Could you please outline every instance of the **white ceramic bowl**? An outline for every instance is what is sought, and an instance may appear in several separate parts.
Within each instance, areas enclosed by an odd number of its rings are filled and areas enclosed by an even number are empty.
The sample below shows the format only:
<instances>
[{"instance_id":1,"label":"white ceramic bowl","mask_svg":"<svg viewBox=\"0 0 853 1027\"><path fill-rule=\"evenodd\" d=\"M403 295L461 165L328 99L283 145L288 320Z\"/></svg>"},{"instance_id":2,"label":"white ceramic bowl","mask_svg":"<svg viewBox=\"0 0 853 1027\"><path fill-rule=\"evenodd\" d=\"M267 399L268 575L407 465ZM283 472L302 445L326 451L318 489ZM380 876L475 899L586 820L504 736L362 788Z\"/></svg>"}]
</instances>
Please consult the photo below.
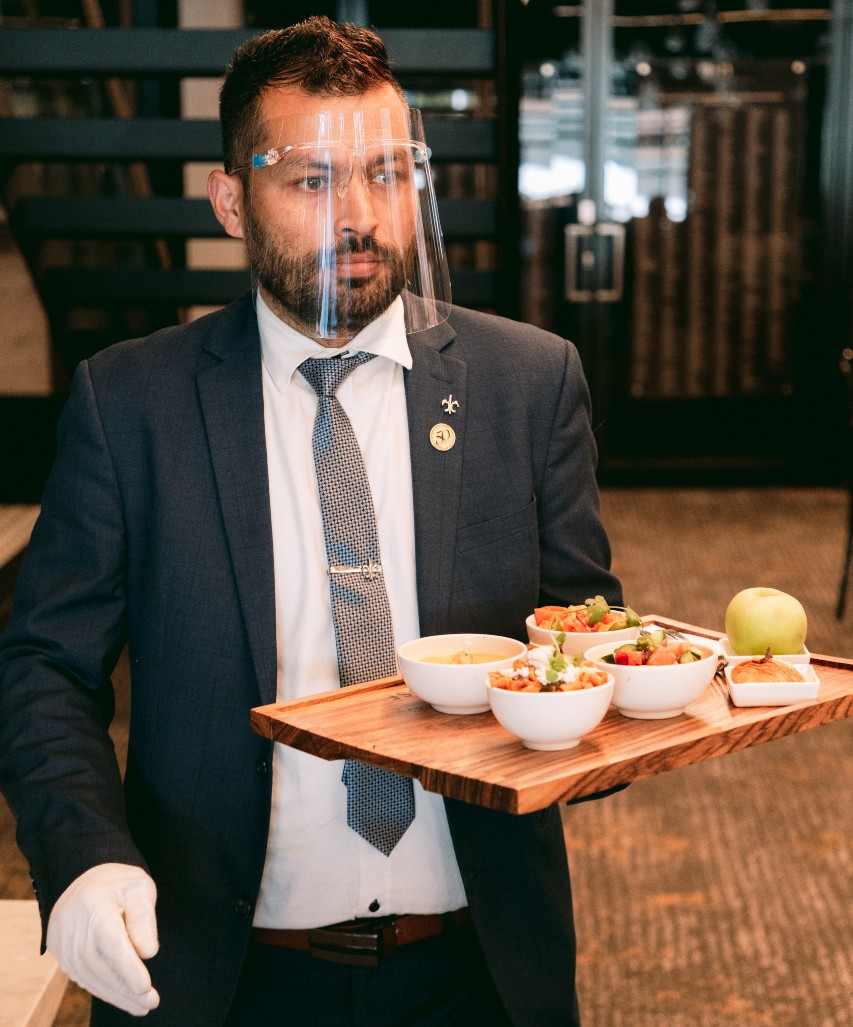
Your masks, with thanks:
<instances>
[{"instance_id":1,"label":"white ceramic bowl","mask_svg":"<svg viewBox=\"0 0 853 1027\"><path fill-rule=\"evenodd\" d=\"M630 641L634 641L641 629L636 627L604 632L566 632L564 641L561 648L564 654L570 656L582 654L592 647L600 645L605 641L612 642L615 646ZM536 626L535 615L531 614L525 620L529 642L539 645L555 645L560 632Z\"/></svg>"},{"instance_id":2,"label":"white ceramic bowl","mask_svg":"<svg viewBox=\"0 0 853 1027\"><path fill-rule=\"evenodd\" d=\"M559 750L574 747L602 721L610 704L614 688L614 678L610 674L606 683L587 689L559 692L517 692L487 685L488 698L494 716L503 727L519 737L526 748L538 750Z\"/></svg>"},{"instance_id":3,"label":"white ceramic bowl","mask_svg":"<svg viewBox=\"0 0 853 1027\"><path fill-rule=\"evenodd\" d=\"M602 657L613 652L619 646L609 642L587 650L585 657L613 675L615 684L612 703L622 715L635 719L663 719L677 716L683 713L686 707L702 695L714 677L719 659L717 650L691 641L691 648L703 654L701 659L690 663L661 666L632 666L604 663Z\"/></svg>"},{"instance_id":4,"label":"white ceramic bowl","mask_svg":"<svg viewBox=\"0 0 853 1027\"><path fill-rule=\"evenodd\" d=\"M722 653L728 664L733 665L737 663L749 661L756 656L762 656L765 654L741 655L735 654L730 644L727 636L723 636L719 641ZM782 660L795 665L809 664L811 655L808 649L804 646L801 652L797 654L782 654L774 655L774 659Z\"/></svg>"},{"instance_id":5,"label":"white ceramic bowl","mask_svg":"<svg viewBox=\"0 0 853 1027\"><path fill-rule=\"evenodd\" d=\"M459 633L423 637L406 643L397 650L397 660L401 675L411 691L439 712L453 714L473 714L487 711L490 707L486 691L489 671L511 668L513 661L528 652L526 644L516 639L495 635L471 633ZM441 664L425 662L425 658L453 654L461 651L494 654L499 657L495 661L469 664Z\"/></svg>"}]
</instances>

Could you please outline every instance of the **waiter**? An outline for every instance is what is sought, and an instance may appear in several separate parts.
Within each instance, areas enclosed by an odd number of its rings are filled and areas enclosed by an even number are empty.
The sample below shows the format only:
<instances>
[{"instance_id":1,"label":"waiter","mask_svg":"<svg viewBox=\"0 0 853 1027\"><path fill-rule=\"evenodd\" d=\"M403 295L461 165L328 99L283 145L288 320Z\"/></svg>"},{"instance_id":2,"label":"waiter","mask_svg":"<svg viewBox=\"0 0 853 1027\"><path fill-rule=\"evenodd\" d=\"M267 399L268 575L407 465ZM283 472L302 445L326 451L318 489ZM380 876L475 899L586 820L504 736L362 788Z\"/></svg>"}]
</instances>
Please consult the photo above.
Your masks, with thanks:
<instances>
[{"instance_id":1,"label":"waiter","mask_svg":"<svg viewBox=\"0 0 853 1027\"><path fill-rule=\"evenodd\" d=\"M18 840L31 868L49 948L69 975L94 994L92 1024L123 1024L140 1015L173 1027L302 1024L577 1024L574 935L568 867L558 810L517 817L440 798L406 779L350 761L328 762L257 738L248 727L251 707L393 673L395 647L420 635L467 630L523 636L525 618L536 605L620 597L599 515L588 391L574 346L531 327L453 307L422 122L391 73L382 41L365 29L316 18L251 39L236 52L222 88L220 112L226 166L209 177L212 207L229 235L244 239L256 286L250 294L207 318L109 348L79 365L63 417L58 450L0 651L0 781L18 821ZM126 643L131 671L130 739L124 784L107 730L113 711L111 673Z\"/></svg>"}]
</instances>

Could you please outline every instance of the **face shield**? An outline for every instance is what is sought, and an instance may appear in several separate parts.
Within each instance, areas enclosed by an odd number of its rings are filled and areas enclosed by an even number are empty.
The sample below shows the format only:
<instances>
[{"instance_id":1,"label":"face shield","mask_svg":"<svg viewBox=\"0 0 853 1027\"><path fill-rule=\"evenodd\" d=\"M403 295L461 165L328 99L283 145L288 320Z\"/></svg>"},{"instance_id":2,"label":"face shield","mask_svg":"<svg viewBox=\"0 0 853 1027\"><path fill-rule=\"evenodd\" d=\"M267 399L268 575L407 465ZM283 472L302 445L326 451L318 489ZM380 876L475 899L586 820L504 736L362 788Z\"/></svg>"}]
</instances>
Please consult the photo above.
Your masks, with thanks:
<instances>
[{"instance_id":1,"label":"face shield","mask_svg":"<svg viewBox=\"0 0 853 1027\"><path fill-rule=\"evenodd\" d=\"M449 276L420 112L402 106L398 109L370 107L360 110L336 111L265 125L245 171L250 176L244 228L251 266L261 285L316 338L350 338L377 317L403 293L407 333L423 331L444 321L451 301Z\"/></svg>"}]
</instances>

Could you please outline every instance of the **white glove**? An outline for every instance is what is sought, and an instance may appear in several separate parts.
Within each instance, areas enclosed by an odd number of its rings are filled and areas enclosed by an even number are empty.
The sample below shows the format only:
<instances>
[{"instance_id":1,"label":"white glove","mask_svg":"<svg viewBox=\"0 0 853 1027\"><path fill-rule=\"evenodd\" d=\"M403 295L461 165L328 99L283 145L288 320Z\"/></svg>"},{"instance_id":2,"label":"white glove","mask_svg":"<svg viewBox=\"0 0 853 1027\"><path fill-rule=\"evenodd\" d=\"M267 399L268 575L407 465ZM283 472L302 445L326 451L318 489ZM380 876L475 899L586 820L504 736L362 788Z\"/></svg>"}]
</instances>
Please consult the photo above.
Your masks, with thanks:
<instances>
[{"instance_id":1,"label":"white glove","mask_svg":"<svg viewBox=\"0 0 853 1027\"><path fill-rule=\"evenodd\" d=\"M46 945L65 973L74 981L97 997L135 1016L143 1016L159 1005L159 995L152 985L150 975L142 960L154 957L159 947L155 915L156 887L150 876L140 868L123 864L109 863L93 867L74 880L56 902L48 921Z\"/></svg>"}]
</instances>

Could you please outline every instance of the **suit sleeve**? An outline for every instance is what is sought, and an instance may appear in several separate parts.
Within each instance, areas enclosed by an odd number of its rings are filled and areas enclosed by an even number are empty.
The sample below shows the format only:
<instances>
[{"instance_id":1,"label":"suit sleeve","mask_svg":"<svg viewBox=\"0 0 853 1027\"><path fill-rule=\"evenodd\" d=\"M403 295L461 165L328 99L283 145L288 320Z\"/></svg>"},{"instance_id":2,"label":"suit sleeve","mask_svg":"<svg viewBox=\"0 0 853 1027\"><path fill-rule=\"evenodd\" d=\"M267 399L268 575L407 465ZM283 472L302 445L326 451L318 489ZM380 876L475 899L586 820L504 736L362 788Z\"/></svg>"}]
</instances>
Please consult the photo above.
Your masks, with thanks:
<instances>
[{"instance_id":1,"label":"suit sleeve","mask_svg":"<svg viewBox=\"0 0 853 1027\"><path fill-rule=\"evenodd\" d=\"M48 480L39 516L18 581L9 627L0 641L0 785L16 818L18 843L29 864L44 924L58 896L80 873L102 862L121 862L145 866L126 827L121 777L108 727L114 713L114 696L110 676L126 639L126 546L120 495L88 368L84 362L77 370L59 428L57 458Z\"/></svg>"},{"instance_id":2,"label":"suit sleeve","mask_svg":"<svg viewBox=\"0 0 853 1027\"><path fill-rule=\"evenodd\" d=\"M611 604L622 604L622 585L610 570L611 555L609 543L601 519L598 487L596 481L597 449L590 422L591 413L589 392L577 350L571 343L566 343L562 384L555 411L541 485L538 496L540 541L540 601L541 605L575 603L600 594Z\"/></svg>"}]
</instances>

